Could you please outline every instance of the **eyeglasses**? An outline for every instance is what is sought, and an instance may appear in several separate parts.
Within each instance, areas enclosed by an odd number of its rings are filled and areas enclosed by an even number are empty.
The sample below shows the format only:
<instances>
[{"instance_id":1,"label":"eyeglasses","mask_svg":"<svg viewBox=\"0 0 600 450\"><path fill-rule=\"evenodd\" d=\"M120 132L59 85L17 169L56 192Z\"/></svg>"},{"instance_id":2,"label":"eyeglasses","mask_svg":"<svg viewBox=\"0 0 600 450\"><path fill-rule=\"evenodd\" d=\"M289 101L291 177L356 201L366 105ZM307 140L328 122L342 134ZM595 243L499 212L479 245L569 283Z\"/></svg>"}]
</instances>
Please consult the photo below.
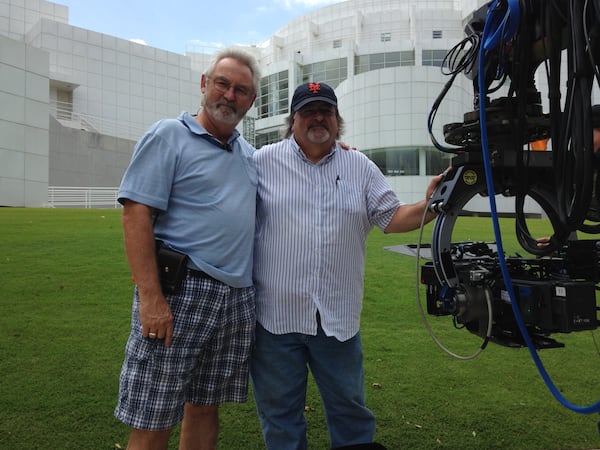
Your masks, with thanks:
<instances>
[{"instance_id":1,"label":"eyeglasses","mask_svg":"<svg viewBox=\"0 0 600 450\"><path fill-rule=\"evenodd\" d=\"M299 110L298 113L302 118L311 118L320 115L324 117L332 117L335 113L335 108L330 108L323 107L319 108L304 108Z\"/></svg>"},{"instance_id":2,"label":"eyeglasses","mask_svg":"<svg viewBox=\"0 0 600 450\"><path fill-rule=\"evenodd\" d=\"M208 77L207 79L212 81L215 88L219 93L224 94L228 92L232 87L235 97L242 99L249 98L253 94L253 90L249 87L241 85L234 85L228 80L224 78L217 78L213 80L212 78Z\"/></svg>"}]
</instances>

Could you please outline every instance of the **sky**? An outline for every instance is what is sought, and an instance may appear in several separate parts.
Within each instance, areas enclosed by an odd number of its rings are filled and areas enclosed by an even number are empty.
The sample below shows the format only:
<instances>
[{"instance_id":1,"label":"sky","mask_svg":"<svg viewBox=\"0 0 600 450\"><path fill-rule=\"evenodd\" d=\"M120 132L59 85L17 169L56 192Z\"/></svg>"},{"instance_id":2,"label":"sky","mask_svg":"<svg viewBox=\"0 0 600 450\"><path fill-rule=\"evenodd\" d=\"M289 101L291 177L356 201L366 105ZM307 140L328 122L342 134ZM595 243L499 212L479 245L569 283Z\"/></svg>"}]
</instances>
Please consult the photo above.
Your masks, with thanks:
<instances>
[{"instance_id":1,"label":"sky","mask_svg":"<svg viewBox=\"0 0 600 450\"><path fill-rule=\"evenodd\" d=\"M150 46L182 54L194 50L200 52L204 49L209 53L220 47L228 45L258 45L270 38L277 30L306 13L341 0L195 0L189 1L173 0L52 0L56 3L69 6L69 24L75 26L125 39L141 41Z\"/></svg>"}]
</instances>

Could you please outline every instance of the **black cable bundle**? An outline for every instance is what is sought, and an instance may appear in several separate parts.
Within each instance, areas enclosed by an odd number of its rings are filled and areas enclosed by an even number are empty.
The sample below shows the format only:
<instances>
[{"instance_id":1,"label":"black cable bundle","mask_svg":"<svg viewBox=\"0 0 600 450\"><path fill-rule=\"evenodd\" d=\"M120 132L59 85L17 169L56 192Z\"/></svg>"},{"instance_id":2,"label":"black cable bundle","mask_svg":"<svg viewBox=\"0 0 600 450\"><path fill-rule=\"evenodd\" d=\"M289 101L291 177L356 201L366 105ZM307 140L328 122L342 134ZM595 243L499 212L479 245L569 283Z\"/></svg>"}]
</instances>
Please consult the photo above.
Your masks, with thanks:
<instances>
[{"instance_id":1,"label":"black cable bundle","mask_svg":"<svg viewBox=\"0 0 600 450\"><path fill-rule=\"evenodd\" d=\"M577 0L569 0L569 15L567 43L568 67L567 92L558 143L558 148L554 149L559 214L568 228L574 231L580 228L586 217L590 205L592 189L592 159L593 155L590 98L593 72L586 53L588 47L585 41L583 26L585 22L583 3Z\"/></svg>"},{"instance_id":2,"label":"black cable bundle","mask_svg":"<svg viewBox=\"0 0 600 450\"><path fill-rule=\"evenodd\" d=\"M428 128L430 139L434 146L439 150L448 153L457 153L466 149L459 147L447 147L440 144L435 137L432 130L434 121L439 106L453 84L458 74L462 72L470 76L476 68L477 54L479 50L479 40L480 36L474 33L468 36L460 42L447 53L442 63L442 73L451 76L450 80L446 84L436 99L430 111L428 118Z\"/></svg>"}]
</instances>

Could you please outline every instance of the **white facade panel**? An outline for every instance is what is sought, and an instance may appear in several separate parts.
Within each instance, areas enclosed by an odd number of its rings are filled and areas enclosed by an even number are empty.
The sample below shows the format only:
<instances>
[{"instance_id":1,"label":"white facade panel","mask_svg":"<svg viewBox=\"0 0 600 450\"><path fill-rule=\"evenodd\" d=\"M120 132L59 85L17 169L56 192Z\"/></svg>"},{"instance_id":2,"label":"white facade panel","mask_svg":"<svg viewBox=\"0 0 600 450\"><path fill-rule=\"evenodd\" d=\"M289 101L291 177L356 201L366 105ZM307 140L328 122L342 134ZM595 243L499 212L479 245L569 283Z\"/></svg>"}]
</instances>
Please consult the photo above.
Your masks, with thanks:
<instances>
[{"instance_id":1,"label":"white facade panel","mask_svg":"<svg viewBox=\"0 0 600 450\"><path fill-rule=\"evenodd\" d=\"M0 79L2 82L0 86L0 90L6 93L21 97L25 95L25 70L9 65L2 65L0 68Z\"/></svg>"},{"instance_id":2,"label":"white facade panel","mask_svg":"<svg viewBox=\"0 0 600 450\"><path fill-rule=\"evenodd\" d=\"M0 179L7 178L21 180L24 178L25 172L25 156L23 152L19 151L0 149L0 161L2 161L0 169Z\"/></svg>"}]
</instances>

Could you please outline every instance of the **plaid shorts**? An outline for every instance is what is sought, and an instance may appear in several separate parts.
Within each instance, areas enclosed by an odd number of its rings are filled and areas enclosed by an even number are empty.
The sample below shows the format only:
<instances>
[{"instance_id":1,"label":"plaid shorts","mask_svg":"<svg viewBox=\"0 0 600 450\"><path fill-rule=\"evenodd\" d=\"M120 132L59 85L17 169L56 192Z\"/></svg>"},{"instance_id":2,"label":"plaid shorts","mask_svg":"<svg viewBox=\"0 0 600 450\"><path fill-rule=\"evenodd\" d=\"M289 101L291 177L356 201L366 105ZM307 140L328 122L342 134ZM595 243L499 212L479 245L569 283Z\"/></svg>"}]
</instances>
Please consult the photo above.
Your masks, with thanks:
<instances>
[{"instance_id":1,"label":"plaid shorts","mask_svg":"<svg viewBox=\"0 0 600 450\"><path fill-rule=\"evenodd\" d=\"M171 346L165 348L163 340L147 339L142 336L138 311L139 297L136 288L134 295L131 332L125 350L125 357L120 376L120 387L115 416L124 423L134 428L146 430L160 430L169 429L182 420L184 402L199 405L216 405L226 402L246 402L248 395L248 361L254 338L255 318L254 287L232 288L214 279L198 277L188 274L179 293L167 296L174 319L174 336Z\"/></svg>"}]
</instances>

